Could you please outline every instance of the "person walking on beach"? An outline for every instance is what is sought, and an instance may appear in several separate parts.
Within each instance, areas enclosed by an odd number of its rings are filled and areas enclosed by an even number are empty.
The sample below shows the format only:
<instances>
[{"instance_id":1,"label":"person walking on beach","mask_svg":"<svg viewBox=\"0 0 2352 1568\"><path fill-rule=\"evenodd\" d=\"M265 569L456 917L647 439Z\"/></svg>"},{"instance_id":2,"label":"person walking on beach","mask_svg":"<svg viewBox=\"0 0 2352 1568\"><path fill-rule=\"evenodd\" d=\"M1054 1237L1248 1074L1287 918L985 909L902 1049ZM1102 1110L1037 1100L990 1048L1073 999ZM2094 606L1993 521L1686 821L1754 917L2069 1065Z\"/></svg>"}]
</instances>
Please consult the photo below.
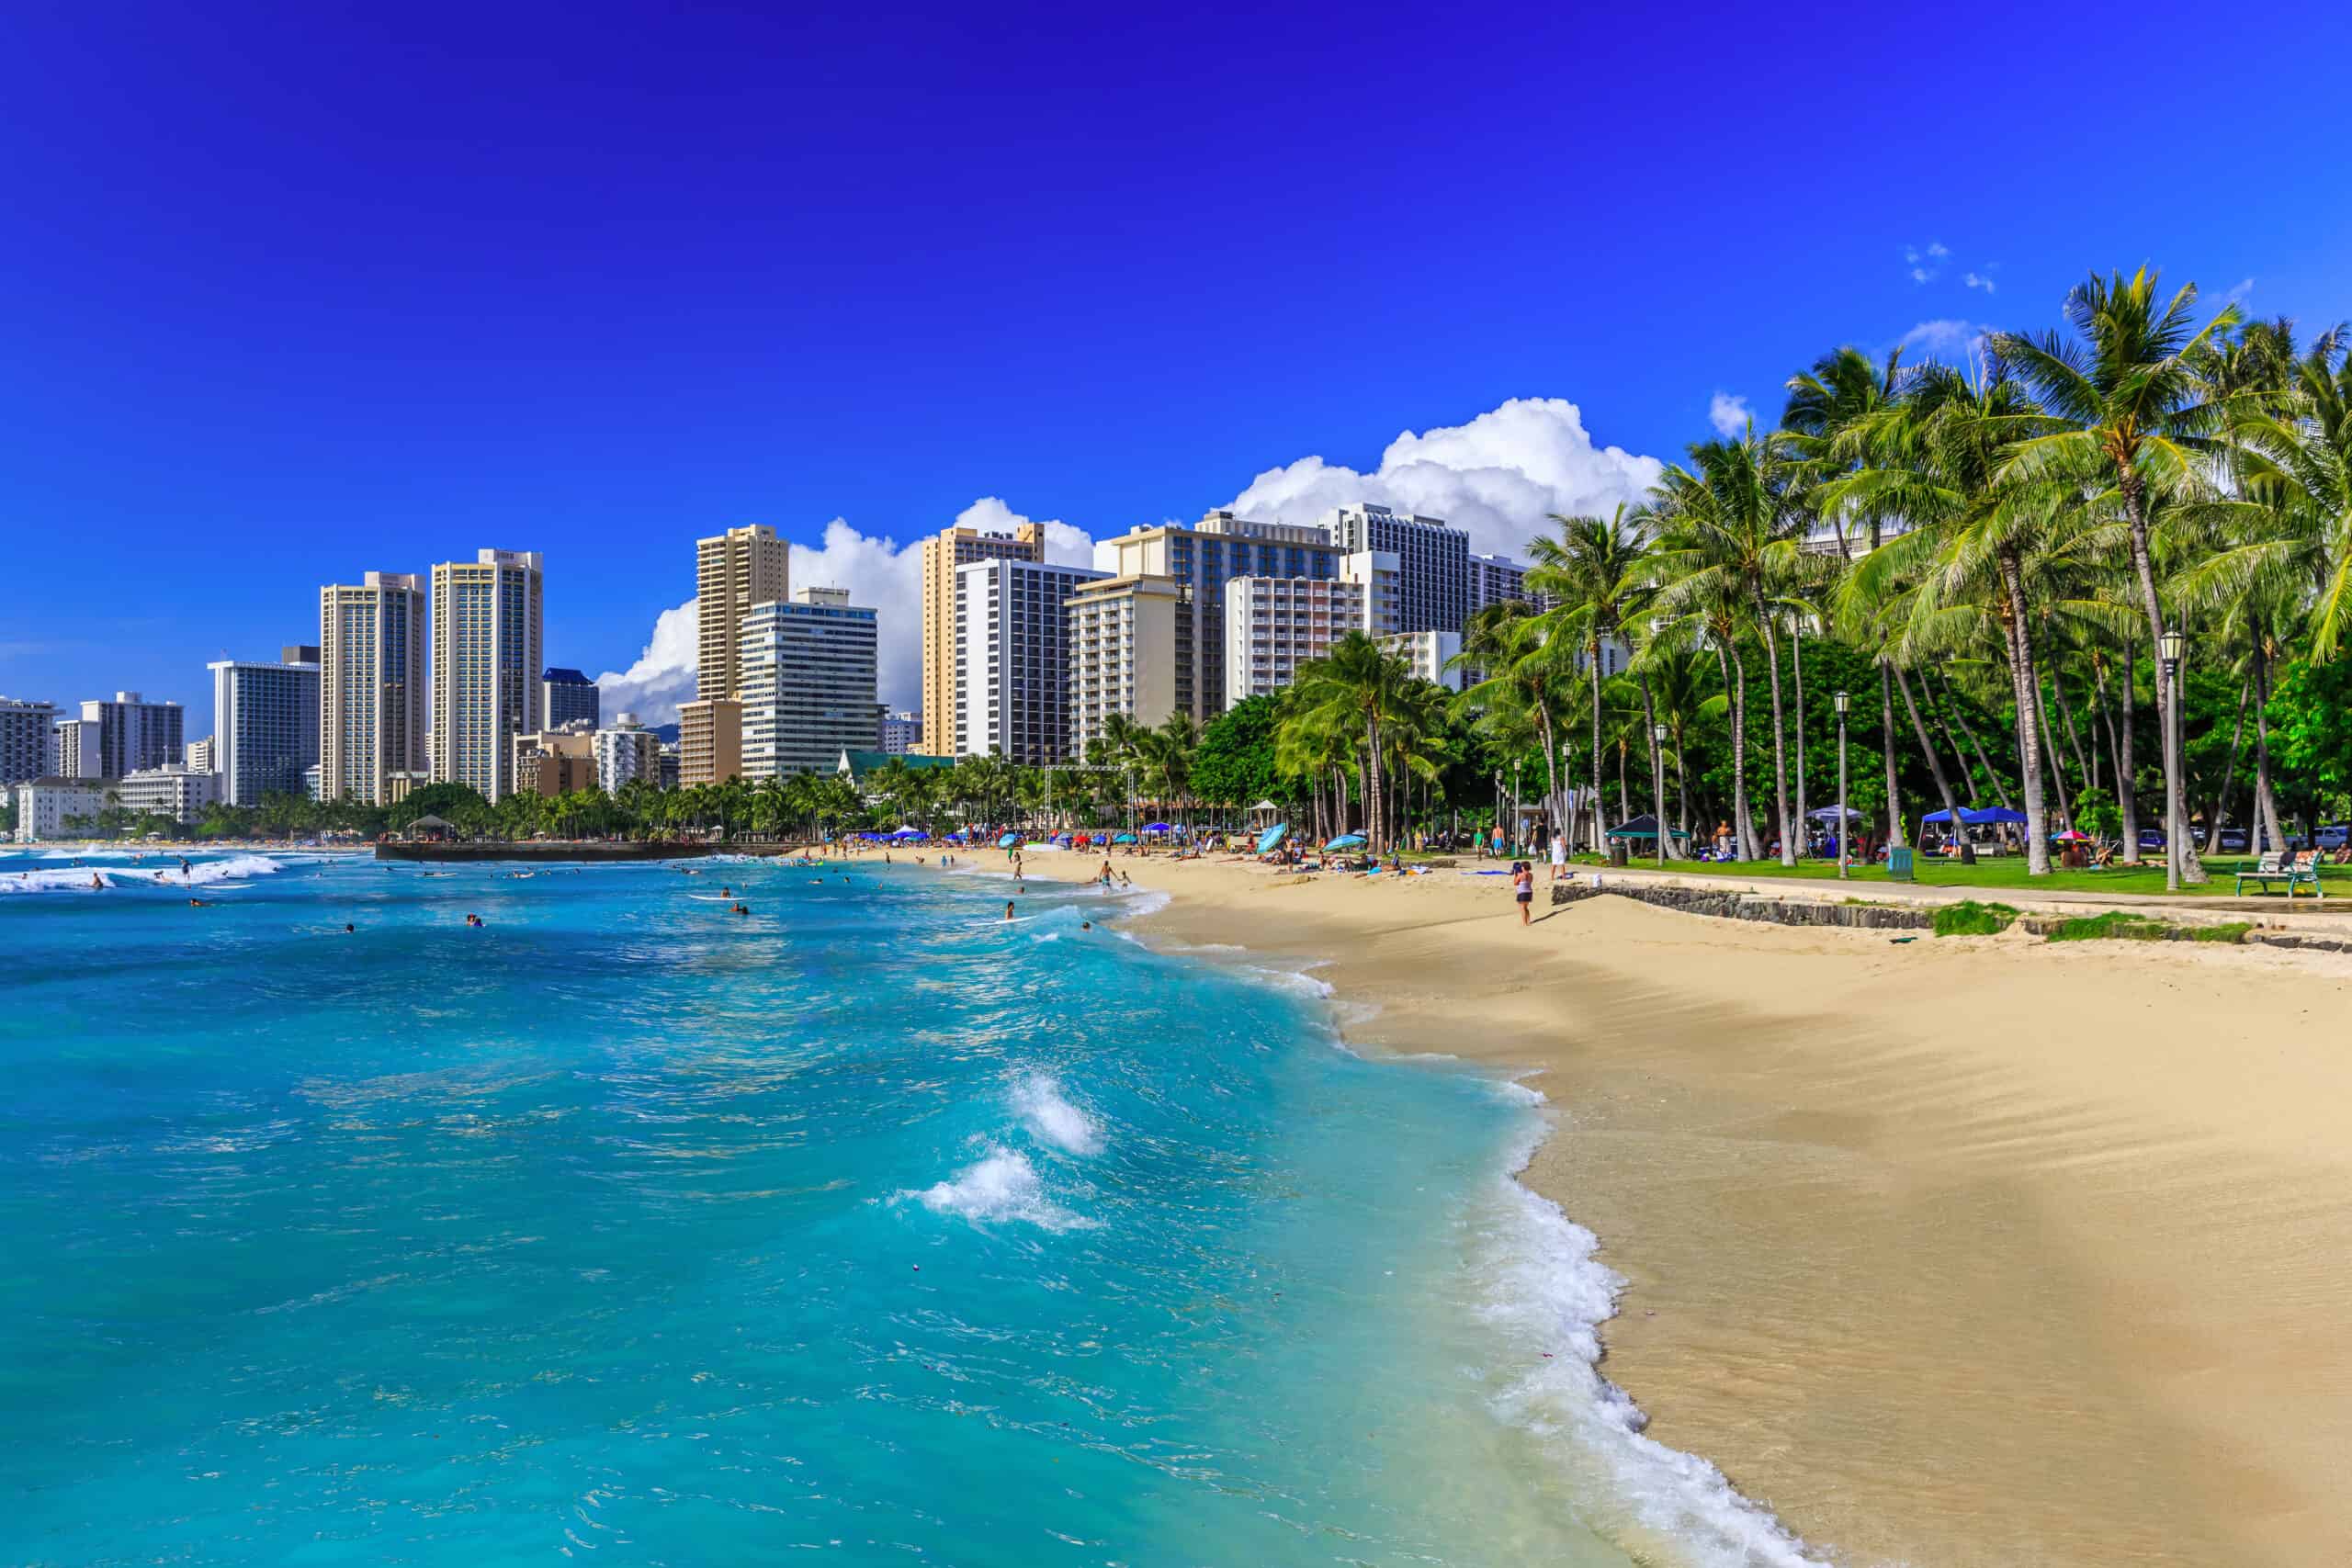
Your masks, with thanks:
<instances>
[{"instance_id":1,"label":"person walking on beach","mask_svg":"<svg viewBox=\"0 0 2352 1568\"><path fill-rule=\"evenodd\" d=\"M1531 923L1531 908L1534 881L1531 865L1525 861L1514 861L1512 880L1522 927Z\"/></svg>"},{"instance_id":2,"label":"person walking on beach","mask_svg":"<svg viewBox=\"0 0 2352 1568\"><path fill-rule=\"evenodd\" d=\"M1565 834L1555 832L1551 835L1550 845L1550 881L1555 883L1559 880L1566 866L1566 839Z\"/></svg>"}]
</instances>

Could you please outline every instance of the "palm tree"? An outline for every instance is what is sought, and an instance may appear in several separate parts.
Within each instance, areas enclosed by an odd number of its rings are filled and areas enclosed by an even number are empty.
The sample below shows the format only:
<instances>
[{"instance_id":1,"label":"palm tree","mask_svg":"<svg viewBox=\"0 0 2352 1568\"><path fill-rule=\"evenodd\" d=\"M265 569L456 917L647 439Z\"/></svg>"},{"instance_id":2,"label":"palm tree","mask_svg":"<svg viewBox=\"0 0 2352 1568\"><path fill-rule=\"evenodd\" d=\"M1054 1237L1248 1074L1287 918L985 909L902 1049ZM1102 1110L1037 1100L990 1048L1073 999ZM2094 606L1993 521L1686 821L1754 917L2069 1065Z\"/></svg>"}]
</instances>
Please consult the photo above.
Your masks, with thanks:
<instances>
[{"instance_id":1,"label":"palm tree","mask_svg":"<svg viewBox=\"0 0 2352 1568\"><path fill-rule=\"evenodd\" d=\"M1773 438L1758 438L1751 429L1742 439L1697 443L1689 448L1690 466L1670 466L1656 489L1657 511L1666 523L1657 549L1660 608L1686 618L1699 617L1716 637L1753 629L1762 639L1770 682L1777 807L1782 864L1794 867L1795 826L1791 821L1785 719L1779 670L1774 604L1799 575L1804 513L1799 487L1803 465L1781 454ZM1742 831L1752 840L1738 759L1744 756L1744 665L1734 711L1735 763Z\"/></svg>"},{"instance_id":2,"label":"palm tree","mask_svg":"<svg viewBox=\"0 0 2352 1568\"><path fill-rule=\"evenodd\" d=\"M1388 840L1384 788L1385 728L1406 717L1410 706L1410 674L1404 662L1382 650L1366 634L1352 631L1331 645L1329 655L1302 668L1295 682L1309 711L1351 721L1363 735L1363 791L1369 846L1374 856L1382 852Z\"/></svg>"},{"instance_id":3,"label":"palm tree","mask_svg":"<svg viewBox=\"0 0 2352 1568\"><path fill-rule=\"evenodd\" d=\"M1965 370L1935 364L1919 368L1899 400L1856 429L1873 450L1874 463L1824 487L1830 503L1899 513L1915 524L1913 531L1871 553L1855 570L1866 601L1875 578L1916 573L1918 582L1901 637L1905 657L1955 653L1957 639L1989 629L1977 612L1988 608L2001 634L2017 715L2030 874L2046 875L2050 869L2034 654L2025 564L2071 498L2058 485L2004 478L2013 451L2054 427L1996 356Z\"/></svg>"},{"instance_id":4,"label":"palm tree","mask_svg":"<svg viewBox=\"0 0 2352 1568\"><path fill-rule=\"evenodd\" d=\"M2212 334L2238 322L2235 307L2226 307L2200 330L2192 327L2198 291L2193 282L2161 302L2154 273L2143 267L2127 280L2120 271L2104 279L2095 274L2070 292L2064 312L2076 335L1996 333L1993 348L2035 389L2042 407L2072 427L2019 444L2009 463L2018 476L2114 494L2127 524L2132 569L2139 588L2152 650L2159 648L2168 622L2156 579L2151 540L2151 513L2160 501L2194 496L2210 488L2213 437L2229 410L2197 373ZM2166 744L2164 782L2169 808L2184 825L2188 814L2176 748ZM2200 885L2209 879L2191 844L2177 845L2183 881ZM2168 737L2176 733L2173 693L2158 682L2158 718Z\"/></svg>"},{"instance_id":5,"label":"palm tree","mask_svg":"<svg viewBox=\"0 0 2352 1568\"><path fill-rule=\"evenodd\" d=\"M1487 605L1474 614L1464 632L1463 651L1450 663L1457 669L1480 671L1483 678L1463 694L1462 702L1472 713L1499 710L1520 716L1540 740L1546 768L1546 807L1555 830L1566 829L1558 771L1559 746L1555 722L1564 716L1576 677L1574 642L1568 637L1553 636L1546 619L1514 603Z\"/></svg>"},{"instance_id":6,"label":"palm tree","mask_svg":"<svg viewBox=\"0 0 2352 1568\"><path fill-rule=\"evenodd\" d=\"M1528 589L1560 600L1560 608L1548 614L1547 636L1568 638L1587 660L1591 711L1593 848L1602 851L1609 822L1601 791L1602 650L1610 641L1620 639L1628 622L1642 614L1653 593L1646 513L1620 503L1610 517L1553 515L1559 536L1539 535L1532 543Z\"/></svg>"}]
</instances>

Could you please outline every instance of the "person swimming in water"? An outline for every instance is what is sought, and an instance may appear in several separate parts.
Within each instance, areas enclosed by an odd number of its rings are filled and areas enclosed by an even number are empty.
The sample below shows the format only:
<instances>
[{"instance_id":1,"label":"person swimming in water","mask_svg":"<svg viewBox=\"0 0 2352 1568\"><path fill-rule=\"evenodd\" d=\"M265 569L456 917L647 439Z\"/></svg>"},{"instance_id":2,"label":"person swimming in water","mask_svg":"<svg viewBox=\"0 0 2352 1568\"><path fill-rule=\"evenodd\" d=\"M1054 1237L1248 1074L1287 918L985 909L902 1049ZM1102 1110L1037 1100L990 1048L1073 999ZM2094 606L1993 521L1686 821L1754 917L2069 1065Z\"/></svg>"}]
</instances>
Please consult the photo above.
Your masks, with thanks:
<instances>
[{"instance_id":1,"label":"person swimming in water","mask_svg":"<svg viewBox=\"0 0 2352 1568\"><path fill-rule=\"evenodd\" d=\"M95 890L103 890L107 886L96 872L93 872L90 886Z\"/></svg>"},{"instance_id":2,"label":"person swimming in water","mask_svg":"<svg viewBox=\"0 0 2352 1568\"><path fill-rule=\"evenodd\" d=\"M356 932L356 927L354 924L346 922L344 930L346 934L351 934Z\"/></svg>"},{"instance_id":3,"label":"person swimming in water","mask_svg":"<svg viewBox=\"0 0 2352 1568\"><path fill-rule=\"evenodd\" d=\"M1015 920L1014 907L1014 901L1009 899L1005 907L1004 920L1010 922Z\"/></svg>"},{"instance_id":4,"label":"person swimming in water","mask_svg":"<svg viewBox=\"0 0 2352 1568\"><path fill-rule=\"evenodd\" d=\"M191 897L187 901L190 907L198 908L211 907L206 901Z\"/></svg>"}]
</instances>

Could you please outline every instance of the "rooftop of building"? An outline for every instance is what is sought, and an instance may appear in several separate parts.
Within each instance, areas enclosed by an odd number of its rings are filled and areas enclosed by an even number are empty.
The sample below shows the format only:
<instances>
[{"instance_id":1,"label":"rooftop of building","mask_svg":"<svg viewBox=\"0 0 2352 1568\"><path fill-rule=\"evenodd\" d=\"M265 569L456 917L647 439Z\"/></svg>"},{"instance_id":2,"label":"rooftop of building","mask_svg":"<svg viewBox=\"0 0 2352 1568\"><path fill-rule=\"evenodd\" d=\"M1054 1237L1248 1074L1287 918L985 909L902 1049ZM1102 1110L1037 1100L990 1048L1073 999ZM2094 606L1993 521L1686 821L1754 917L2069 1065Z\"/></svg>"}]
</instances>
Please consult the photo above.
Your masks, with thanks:
<instances>
[{"instance_id":1,"label":"rooftop of building","mask_svg":"<svg viewBox=\"0 0 2352 1568\"><path fill-rule=\"evenodd\" d=\"M546 682L568 684L594 684L579 669L568 667L546 667L541 679Z\"/></svg>"}]
</instances>

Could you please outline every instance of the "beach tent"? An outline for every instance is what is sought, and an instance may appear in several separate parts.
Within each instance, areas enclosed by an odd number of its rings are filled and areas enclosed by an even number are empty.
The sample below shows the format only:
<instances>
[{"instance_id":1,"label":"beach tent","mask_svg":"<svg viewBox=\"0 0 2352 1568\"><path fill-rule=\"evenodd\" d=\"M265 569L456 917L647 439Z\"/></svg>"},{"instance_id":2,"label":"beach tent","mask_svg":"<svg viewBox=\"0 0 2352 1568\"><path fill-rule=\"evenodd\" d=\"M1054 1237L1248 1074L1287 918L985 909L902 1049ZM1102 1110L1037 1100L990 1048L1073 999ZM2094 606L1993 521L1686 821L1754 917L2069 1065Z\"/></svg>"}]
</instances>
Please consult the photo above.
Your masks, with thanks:
<instances>
[{"instance_id":1,"label":"beach tent","mask_svg":"<svg viewBox=\"0 0 2352 1568\"><path fill-rule=\"evenodd\" d=\"M1654 814L1642 814L1608 831L1607 838L1613 839L1655 840L1657 836L1657 824Z\"/></svg>"},{"instance_id":2,"label":"beach tent","mask_svg":"<svg viewBox=\"0 0 2352 1568\"><path fill-rule=\"evenodd\" d=\"M1812 811L1808 815L1811 819L1833 823L1837 821L1839 810L1835 805ZM1862 819L1865 815L1861 810L1849 807L1845 813L1849 819Z\"/></svg>"},{"instance_id":3,"label":"beach tent","mask_svg":"<svg viewBox=\"0 0 2352 1568\"><path fill-rule=\"evenodd\" d=\"M2024 815L2009 808L1996 807L1983 808L1962 807L1960 812L1961 824L1971 826L1984 826L2004 824L2023 824L2028 820ZM1924 815L1921 819L1923 824L1949 824L1951 819L1949 810L1939 810Z\"/></svg>"},{"instance_id":4,"label":"beach tent","mask_svg":"<svg viewBox=\"0 0 2352 1568\"><path fill-rule=\"evenodd\" d=\"M1363 835L1351 832L1330 839L1326 847L1334 850L1363 847L1367 841Z\"/></svg>"},{"instance_id":5,"label":"beach tent","mask_svg":"<svg viewBox=\"0 0 2352 1568\"><path fill-rule=\"evenodd\" d=\"M888 836L890 840L899 841L925 840L929 836L919 829L910 826L903 826Z\"/></svg>"},{"instance_id":6,"label":"beach tent","mask_svg":"<svg viewBox=\"0 0 2352 1568\"><path fill-rule=\"evenodd\" d=\"M1281 843L1288 831L1287 823L1278 821L1260 835L1255 852L1261 855L1270 852Z\"/></svg>"},{"instance_id":7,"label":"beach tent","mask_svg":"<svg viewBox=\"0 0 2352 1568\"><path fill-rule=\"evenodd\" d=\"M1170 825L1165 822L1155 822L1145 826L1143 831L1148 833L1165 833L1171 830Z\"/></svg>"}]
</instances>

